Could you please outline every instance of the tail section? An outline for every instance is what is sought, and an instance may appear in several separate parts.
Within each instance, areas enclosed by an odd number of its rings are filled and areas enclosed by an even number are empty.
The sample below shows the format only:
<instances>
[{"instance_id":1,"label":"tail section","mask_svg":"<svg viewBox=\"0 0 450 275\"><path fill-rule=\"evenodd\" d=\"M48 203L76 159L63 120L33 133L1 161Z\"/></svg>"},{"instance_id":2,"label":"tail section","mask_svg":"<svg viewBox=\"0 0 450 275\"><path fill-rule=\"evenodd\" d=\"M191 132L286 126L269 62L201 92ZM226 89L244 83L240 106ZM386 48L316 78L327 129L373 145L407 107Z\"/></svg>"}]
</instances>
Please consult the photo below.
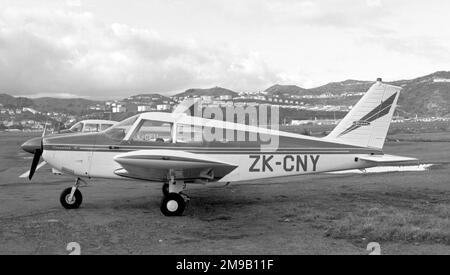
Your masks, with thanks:
<instances>
[{"instance_id":1,"label":"tail section","mask_svg":"<svg viewBox=\"0 0 450 275\"><path fill-rule=\"evenodd\" d=\"M386 138L387 134L394 112L400 93L401 88L395 86L384 84L379 80L368 91L337 126L325 139L347 144L364 147L368 147L382 149Z\"/></svg>"}]
</instances>

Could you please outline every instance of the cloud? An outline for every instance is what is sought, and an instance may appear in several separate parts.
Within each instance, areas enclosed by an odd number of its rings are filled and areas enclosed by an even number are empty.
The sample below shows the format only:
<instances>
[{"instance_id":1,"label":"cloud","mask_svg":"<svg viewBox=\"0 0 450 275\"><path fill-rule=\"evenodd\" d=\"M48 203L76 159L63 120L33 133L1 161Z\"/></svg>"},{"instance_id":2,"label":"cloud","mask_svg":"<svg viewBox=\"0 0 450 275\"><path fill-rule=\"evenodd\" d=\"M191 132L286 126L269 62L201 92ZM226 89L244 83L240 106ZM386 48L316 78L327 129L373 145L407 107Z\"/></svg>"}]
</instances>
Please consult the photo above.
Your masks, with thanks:
<instances>
[{"instance_id":1,"label":"cloud","mask_svg":"<svg viewBox=\"0 0 450 275\"><path fill-rule=\"evenodd\" d=\"M226 45L202 44L195 40L181 41L163 37L154 30L136 28L123 24L114 24L108 25L98 21L93 14L85 12L60 10L39 10L21 11L13 9L8 9L0 12L0 91L17 95L46 94L68 94L86 97L100 98L125 96L139 92L154 92L165 93L182 90L193 87L203 87L220 85L239 90L250 89L259 89L276 81L277 73L272 71L257 52L244 52Z\"/></svg>"},{"instance_id":2,"label":"cloud","mask_svg":"<svg viewBox=\"0 0 450 275\"><path fill-rule=\"evenodd\" d=\"M382 5L382 4L381 0L366 0L366 4L370 7L378 7Z\"/></svg>"},{"instance_id":3,"label":"cloud","mask_svg":"<svg viewBox=\"0 0 450 275\"><path fill-rule=\"evenodd\" d=\"M81 0L66 0L66 5L70 7L81 7L82 5L82 4Z\"/></svg>"},{"instance_id":4,"label":"cloud","mask_svg":"<svg viewBox=\"0 0 450 275\"><path fill-rule=\"evenodd\" d=\"M318 27L332 27L339 28L343 27L348 28L359 27L379 21L391 13L389 10L383 6L381 0L368 0L364 1L356 0L317 0L313 1L309 0L229 0L225 1L211 1L215 3L209 7L213 11L220 4L220 9L227 17L244 22L248 22L248 18L252 18L252 23L265 26L280 25L298 25Z\"/></svg>"},{"instance_id":5,"label":"cloud","mask_svg":"<svg viewBox=\"0 0 450 275\"><path fill-rule=\"evenodd\" d=\"M448 51L448 45L443 41L435 37L427 35L404 35L398 32L393 31L371 30L370 32L362 36L359 41L364 44L377 45L381 46L388 51L396 53L403 56L405 55L409 56L418 57L431 63L450 62L450 54Z\"/></svg>"}]
</instances>

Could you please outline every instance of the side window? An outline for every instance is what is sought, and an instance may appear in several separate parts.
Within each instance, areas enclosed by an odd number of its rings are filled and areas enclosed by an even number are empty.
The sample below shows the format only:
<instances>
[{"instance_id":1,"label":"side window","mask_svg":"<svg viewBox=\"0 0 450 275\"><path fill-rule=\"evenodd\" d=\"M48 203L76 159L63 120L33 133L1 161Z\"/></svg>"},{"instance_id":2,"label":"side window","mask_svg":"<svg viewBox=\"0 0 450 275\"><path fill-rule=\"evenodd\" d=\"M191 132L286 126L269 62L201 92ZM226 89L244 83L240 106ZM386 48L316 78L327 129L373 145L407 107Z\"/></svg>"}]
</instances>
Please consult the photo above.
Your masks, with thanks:
<instances>
[{"instance_id":1,"label":"side window","mask_svg":"<svg viewBox=\"0 0 450 275\"><path fill-rule=\"evenodd\" d=\"M197 126L182 124L177 124L177 134L176 139L177 137L177 143L203 143L203 131L201 126Z\"/></svg>"},{"instance_id":2,"label":"side window","mask_svg":"<svg viewBox=\"0 0 450 275\"><path fill-rule=\"evenodd\" d=\"M86 124L84 128L83 132L89 133L90 132L98 132L99 125L97 124Z\"/></svg>"},{"instance_id":3,"label":"side window","mask_svg":"<svg viewBox=\"0 0 450 275\"><path fill-rule=\"evenodd\" d=\"M107 136L114 140L119 141L123 140L123 139L131 128L137 119L138 119L139 115L134 115L136 116L131 117L120 122L112 127L108 129L104 132Z\"/></svg>"},{"instance_id":4,"label":"side window","mask_svg":"<svg viewBox=\"0 0 450 275\"><path fill-rule=\"evenodd\" d=\"M181 124L177 124L177 143L225 143L238 144L242 142L258 142L258 137L256 133L248 132L249 131L232 130L216 127L206 127L189 125Z\"/></svg>"},{"instance_id":5,"label":"side window","mask_svg":"<svg viewBox=\"0 0 450 275\"><path fill-rule=\"evenodd\" d=\"M84 125L80 122L76 124L71 127L70 130L73 132L81 132L83 127L83 126Z\"/></svg>"},{"instance_id":6,"label":"side window","mask_svg":"<svg viewBox=\"0 0 450 275\"><path fill-rule=\"evenodd\" d=\"M168 143L172 142L172 124L164 122L147 120L143 120L138 126L136 130L133 134L130 139L131 141L148 142L164 142Z\"/></svg>"},{"instance_id":7,"label":"side window","mask_svg":"<svg viewBox=\"0 0 450 275\"><path fill-rule=\"evenodd\" d=\"M101 131L103 131L111 127L113 124L102 124L100 130Z\"/></svg>"}]
</instances>

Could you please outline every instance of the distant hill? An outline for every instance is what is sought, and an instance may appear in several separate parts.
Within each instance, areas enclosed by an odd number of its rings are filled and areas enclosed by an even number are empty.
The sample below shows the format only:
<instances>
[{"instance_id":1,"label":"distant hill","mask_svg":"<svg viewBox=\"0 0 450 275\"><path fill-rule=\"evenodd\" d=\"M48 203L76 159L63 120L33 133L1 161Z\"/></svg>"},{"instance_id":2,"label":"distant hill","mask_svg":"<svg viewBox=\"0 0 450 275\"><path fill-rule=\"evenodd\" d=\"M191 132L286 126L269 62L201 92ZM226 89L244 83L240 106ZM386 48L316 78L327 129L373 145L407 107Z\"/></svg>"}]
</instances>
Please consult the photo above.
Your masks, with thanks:
<instances>
[{"instance_id":1,"label":"distant hill","mask_svg":"<svg viewBox=\"0 0 450 275\"><path fill-rule=\"evenodd\" d=\"M7 94L0 94L0 105L1 103L4 107L11 108L18 108L29 107L34 105L34 102L30 99L23 97L14 97Z\"/></svg>"},{"instance_id":2,"label":"distant hill","mask_svg":"<svg viewBox=\"0 0 450 275\"><path fill-rule=\"evenodd\" d=\"M450 115L450 72L444 72L442 71L422 77L410 80L404 80L392 82L392 84L403 87L399 101L399 108L413 115L417 114L420 115L437 116Z\"/></svg>"},{"instance_id":3,"label":"distant hill","mask_svg":"<svg viewBox=\"0 0 450 275\"><path fill-rule=\"evenodd\" d=\"M409 80L402 80L391 82L390 84L401 86L403 90L400 97L398 110L400 115L413 116L417 115L422 116L450 116L450 72L445 71L441 71L429 75ZM53 112L62 112L80 115L86 113L89 107L98 104L103 104L103 101L97 101L78 98L64 99L47 97L43 98L31 99L23 97L14 97L7 94L0 94L0 104L9 108L15 108L30 107L40 111ZM340 82L335 82L311 89L305 89L301 87L293 85L275 85L265 90L268 95L277 95L282 96L320 94L329 93L337 95L345 93L355 94L367 91L374 81L347 80ZM215 87L208 89L190 89L175 96L181 97L210 95L212 96L229 95L235 97L239 94L231 90L219 87ZM306 103L314 104L337 105L350 105L354 104L358 101L360 96L356 96L319 98L313 99L301 99ZM170 101L170 98L157 94L151 93L132 96L123 100L130 102L143 102L157 98L156 102Z\"/></svg>"},{"instance_id":4,"label":"distant hill","mask_svg":"<svg viewBox=\"0 0 450 275\"><path fill-rule=\"evenodd\" d=\"M357 93L365 91L367 91L372 84L373 86L374 81L367 81L349 80L345 80L347 81L338 82L334 82L318 87L310 89L308 89L308 93L311 94L320 94L329 92L330 93L334 94L353 93Z\"/></svg>"},{"instance_id":5,"label":"distant hill","mask_svg":"<svg viewBox=\"0 0 450 275\"><path fill-rule=\"evenodd\" d=\"M203 96L207 95L214 96L226 95L230 95L234 97L238 96L238 93L235 92L231 90L219 87L213 87L215 88L203 89L189 89L182 93L176 95L177 97L198 96Z\"/></svg>"},{"instance_id":6,"label":"distant hill","mask_svg":"<svg viewBox=\"0 0 450 275\"><path fill-rule=\"evenodd\" d=\"M307 94L308 90L294 85L281 85L277 84L270 87L263 92L267 93L269 95L288 96L295 95L302 95Z\"/></svg>"},{"instance_id":7,"label":"distant hill","mask_svg":"<svg viewBox=\"0 0 450 275\"><path fill-rule=\"evenodd\" d=\"M422 116L450 116L450 72L446 71L440 71L435 73L421 77L409 80L401 80L388 83L390 84L403 87L399 101L399 105L398 110L401 115L413 116L417 115ZM347 80L340 82L333 82L316 88L306 89L297 86L287 85L275 85L265 90L270 95L297 95L320 94L329 93L337 95L345 93L350 94L365 92L373 85L374 81ZM310 100L306 102L336 105L354 105L359 99L359 97L355 96L351 97L323 99Z\"/></svg>"},{"instance_id":8,"label":"distant hill","mask_svg":"<svg viewBox=\"0 0 450 275\"><path fill-rule=\"evenodd\" d=\"M81 114L85 112L88 108L90 106L98 104L102 104L105 102L99 101L90 100L79 98L58 98L45 97L33 99L35 109L41 111L45 111L49 112L52 111L57 112L61 112L73 114Z\"/></svg>"},{"instance_id":9,"label":"distant hill","mask_svg":"<svg viewBox=\"0 0 450 275\"><path fill-rule=\"evenodd\" d=\"M159 102L164 101L170 101L170 98L156 93L152 93L150 94L140 94L132 96L126 99L126 100L130 101L137 100L145 100L143 101L150 100Z\"/></svg>"}]
</instances>

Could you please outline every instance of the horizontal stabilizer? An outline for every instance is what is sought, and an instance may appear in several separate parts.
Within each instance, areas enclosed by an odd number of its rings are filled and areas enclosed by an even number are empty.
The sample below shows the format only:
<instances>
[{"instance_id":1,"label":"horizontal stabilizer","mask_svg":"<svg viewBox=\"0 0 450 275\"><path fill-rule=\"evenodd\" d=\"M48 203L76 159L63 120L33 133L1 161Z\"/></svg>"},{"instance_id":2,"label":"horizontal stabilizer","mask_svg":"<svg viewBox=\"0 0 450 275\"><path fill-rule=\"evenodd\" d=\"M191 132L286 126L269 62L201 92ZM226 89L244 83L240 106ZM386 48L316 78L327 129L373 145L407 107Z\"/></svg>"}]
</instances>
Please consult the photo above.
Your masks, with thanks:
<instances>
[{"instance_id":1,"label":"horizontal stabilizer","mask_svg":"<svg viewBox=\"0 0 450 275\"><path fill-rule=\"evenodd\" d=\"M417 163L419 159L413 158L400 156L390 155L372 155L374 156L369 156L359 157L360 160L366 161L378 164L395 164L402 163L400 164L411 163Z\"/></svg>"}]
</instances>

